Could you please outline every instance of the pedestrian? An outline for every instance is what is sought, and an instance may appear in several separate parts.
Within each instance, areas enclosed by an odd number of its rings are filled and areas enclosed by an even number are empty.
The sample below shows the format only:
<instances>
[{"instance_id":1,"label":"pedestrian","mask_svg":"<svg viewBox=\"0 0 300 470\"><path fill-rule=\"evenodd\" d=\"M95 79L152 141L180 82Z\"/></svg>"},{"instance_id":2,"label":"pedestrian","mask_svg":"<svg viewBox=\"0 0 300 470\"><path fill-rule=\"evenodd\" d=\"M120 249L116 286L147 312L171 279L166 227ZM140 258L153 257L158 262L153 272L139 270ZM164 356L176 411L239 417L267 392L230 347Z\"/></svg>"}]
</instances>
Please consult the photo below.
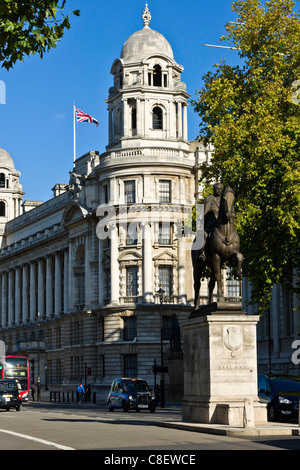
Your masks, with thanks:
<instances>
[{"instance_id":1,"label":"pedestrian","mask_svg":"<svg viewBox=\"0 0 300 470\"><path fill-rule=\"evenodd\" d=\"M34 402L35 400L35 396L36 388L33 382L31 386L32 401Z\"/></svg>"},{"instance_id":2,"label":"pedestrian","mask_svg":"<svg viewBox=\"0 0 300 470\"><path fill-rule=\"evenodd\" d=\"M85 390L82 384L81 382L77 389L78 397L79 404L81 404L84 400L84 394Z\"/></svg>"}]
</instances>

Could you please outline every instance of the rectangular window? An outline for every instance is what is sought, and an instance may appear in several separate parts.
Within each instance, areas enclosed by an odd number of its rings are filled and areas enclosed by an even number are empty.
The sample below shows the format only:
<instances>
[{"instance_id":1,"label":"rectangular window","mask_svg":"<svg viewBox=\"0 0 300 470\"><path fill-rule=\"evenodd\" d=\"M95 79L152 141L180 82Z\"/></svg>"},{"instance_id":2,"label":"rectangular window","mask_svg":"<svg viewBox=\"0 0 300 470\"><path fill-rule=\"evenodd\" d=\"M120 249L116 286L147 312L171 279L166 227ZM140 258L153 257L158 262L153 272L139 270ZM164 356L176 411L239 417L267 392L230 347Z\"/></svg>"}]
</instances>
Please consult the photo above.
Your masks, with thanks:
<instances>
[{"instance_id":1,"label":"rectangular window","mask_svg":"<svg viewBox=\"0 0 300 470\"><path fill-rule=\"evenodd\" d=\"M159 202L162 203L170 203L171 201L171 181L167 180L159 180Z\"/></svg>"},{"instance_id":2,"label":"rectangular window","mask_svg":"<svg viewBox=\"0 0 300 470\"><path fill-rule=\"evenodd\" d=\"M134 180L132 181L125 181L124 186L125 184L125 203L135 203L136 201L135 186L135 182Z\"/></svg>"},{"instance_id":3,"label":"rectangular window","mask_svg":"<svg viewBox=\"0 0 300 470\"><path fill-rule=\"evenodd\" d=\"M135 378L138 376L137 363L137 355L124 355L123 358L123 362L124 376L126 377Z\"/></svg>"},{"instance_id":4,"label":"rectangular window","mask_svg":"<svg viewBox=\"0 0 300 470\"><path fill-rule=\"evenodd\" d=\"M234 300L238 301L241 296L241 283L239 280L233 279L230 278L231 274L231 272L229 268L228 267L226 272L227 276L227 297L231 297L233 301Z\"/></svg>"},{"instance_id":5,"label":"rectangular window","mask_svg":"<svg viewBox=\"0 0 300 470\"><path fill-rule=\"evenodd\" d=\"M132 341L136 338L137 334L137 326L136 317L132 317L134 316L130 317L124 318L124 331L123 329L124 337L124 341Z\"/></svg>"},{"instance_id":6,"label":"rectangular window","mask_svg":"<svg viewBox=\"0 0 300 470\"><path fill-rule=\"evenodd\" d=\"M127 245L137 245L137 224L134 224L132 223L128 225L127 232Z\"/></svg>"},{"instance_id":7,"label":"rectangular window","mask_svg":"<svg viewBox=\"0 0 300 470\"><path fill-rule=\"evenodd\" d=\"M172 332L172 317L168 316L163 316L162 321L162 339L165 340L170 340Z\"/></svg>"},{"instance_id":8,"label":"rectangular window","mask_svg":"<svg viewBox=\"0 0 300 470\"><path fill-rule=\"evenodd\" d=\"M158 240L159 244L164 245L170 245L171 243L171 230L170 223L160 223L159 228L159 235Z\"/></svg>"},{"instance_id":9,"label":"rectangular window","mask_svg":"<svg viewBox=\"0 0 300 470\"><path fill-rule=\"evenodd\" d=\"M173 278L172 267L168 266L160 266L159 269L159 284L164 291L164 295L167 296L171 296L173 295L172 288L172 280Z\"/></svg>"},{"instance_id":10,"label":"rectangular window","mask_svg":"<svg viewBox=\"0 0 300 470\"><path fill-rule=\"evenodd\" d=\"M126 296L130 297L131 296L137 296L138 294L138 267L136 266L132 266L134 267L130 267L126 268Z\"/></svg>"}]
</instances>

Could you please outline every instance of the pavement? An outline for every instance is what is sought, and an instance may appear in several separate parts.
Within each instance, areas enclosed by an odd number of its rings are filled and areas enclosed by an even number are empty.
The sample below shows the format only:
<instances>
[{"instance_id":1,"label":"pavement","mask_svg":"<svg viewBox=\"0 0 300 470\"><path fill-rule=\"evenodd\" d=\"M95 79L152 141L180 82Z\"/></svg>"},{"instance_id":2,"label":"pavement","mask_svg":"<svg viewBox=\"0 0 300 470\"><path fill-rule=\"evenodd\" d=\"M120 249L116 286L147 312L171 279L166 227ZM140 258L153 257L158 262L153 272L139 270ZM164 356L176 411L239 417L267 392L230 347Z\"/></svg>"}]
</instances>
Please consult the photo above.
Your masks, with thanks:
<instances>
[{"instance_id":1,"label":"pavement","mask_svg":"<svg viewBox=\"0 0 300 470\"><path fill-rule=\"evenodd\" d=\"M193 423L181 421L167 421L166 417L156 424L161 427L208 434L221 435L231 437L243 437L274 436L300 436L300 425L296 422L289 423L283 422L269 422L266 424L253 427L242 427L219 424L215 424ZM168 403L163 409L158 406L158 410L164 411L164 415L170 412L181 412L181 403ZM40 403L29 401L28 404L43 405L66 405L66 403L38 402ZM94 409L99 407L99 405L90 403L84 403L82 408L87 408ZM69 404L72 405L76 405L76 409L79 404Z\"/></svg>"},{"instance_id":2,"label":"pavement","mask_svg":"<svg viewBox=\"0 0 300 470\"><path fill-rule=\"evenodd\" d=\"M297 424L283 423L277 422L271 423L269 422L265 425L244 428L218 424L207 424L197 423L177 422L161 422L159 425L163 427L176 429L194 432L227 436L232 437L246 437L269 436L300 436L300 426Z\"/></svg>"}]
</instances>

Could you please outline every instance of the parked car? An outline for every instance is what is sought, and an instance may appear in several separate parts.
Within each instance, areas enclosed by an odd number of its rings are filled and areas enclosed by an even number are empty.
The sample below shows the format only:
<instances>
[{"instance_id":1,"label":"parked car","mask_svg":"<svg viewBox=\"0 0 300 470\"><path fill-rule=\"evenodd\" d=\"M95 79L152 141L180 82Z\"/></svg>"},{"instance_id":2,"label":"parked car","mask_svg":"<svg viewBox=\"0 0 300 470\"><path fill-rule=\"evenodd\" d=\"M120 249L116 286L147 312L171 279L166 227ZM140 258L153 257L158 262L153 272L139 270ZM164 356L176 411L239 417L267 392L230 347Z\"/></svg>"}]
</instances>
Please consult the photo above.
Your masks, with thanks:
<instances>
[{"instance_id":1,"label":"parked car","mask_svg":"<svg viewBox=\"0 0 300 470\"><path fill-rule=\"evenodd\" d=\"M110 391L108 395L107 402L109 410L112 411L116 408L122 408L126 412L132 409L138 412L142 409L148 410L151 412L155 412L155 399L150 390L146 381L142 379L122 378L117 378L112 382Z\"/></svg>"},{"instance_id":2,"label":"parked car","mask_svg":"<svg viewBox=\"0 0 300 470\"><path fill-rule=\"evenodd\" d=\"M283 420L288 421L293 418L298 419L300 394L300 378L289 376L263 375L258 375L258 397L260 402L267 404L268 420L272 421Z\"/></svg>"},{"instance_id":3,"label":"parked car","mask_svg":"<svg viewBox=\"0 0 300 470\"><path fill-rule=\"evenodd\" d=\"M20 397L21 386L18 380L9 379L0 380L0 408L5 409L8 411L12 408L16 408L16 411L20 411L21 407L22 401Z\"/></svg>"}]
</instances>

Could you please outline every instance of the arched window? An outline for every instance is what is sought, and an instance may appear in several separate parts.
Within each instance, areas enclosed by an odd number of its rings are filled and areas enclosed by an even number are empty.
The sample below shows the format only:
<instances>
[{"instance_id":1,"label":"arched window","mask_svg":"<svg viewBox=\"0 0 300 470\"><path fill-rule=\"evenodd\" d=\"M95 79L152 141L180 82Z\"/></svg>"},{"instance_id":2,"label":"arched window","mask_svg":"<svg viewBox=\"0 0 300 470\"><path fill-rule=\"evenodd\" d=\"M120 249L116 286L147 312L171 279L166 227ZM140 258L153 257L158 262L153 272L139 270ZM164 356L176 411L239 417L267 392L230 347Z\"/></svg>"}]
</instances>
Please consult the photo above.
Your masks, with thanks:
<instances>
[{"instance_id":1,"label":"arched window","mask_svg":"<svg viewBox=\"0 0 300 470\"><path fill-rule=\"evenodd\" d=\"M5 176L2 172L0 175L0 188L5 188Z\"/></svg>"},{"instance_id":2,"label":"arched window","mask_svg":"<svg viewBox=\"0 0 300 470\"><path fill-rule=\"evenodd\" d=\"M155 65L153 70L153 85L157 87L161 87L162 85L162 70L160 65Z\"/></svg>"},{"instance_id":3,"label":"arched window","mask_svg":"<svg viewBox=\"0 0 300 470\"><path fill-rule=\"evenodd\" d=\"M153 108L153 129L160 130L164 129L163 128L163 112L161 108L157 106Z\"/></svg>"},{"instance_id":4,"label":"arched window","mask_svg":"<svg viewBox=\"0 0 300 470\"><path fill-rule=\"evenodd\" d=\"M6 215L6 209L5 202L1 201L0 202L0 217L5 217Z\"/></svg>"}]
</instances>

